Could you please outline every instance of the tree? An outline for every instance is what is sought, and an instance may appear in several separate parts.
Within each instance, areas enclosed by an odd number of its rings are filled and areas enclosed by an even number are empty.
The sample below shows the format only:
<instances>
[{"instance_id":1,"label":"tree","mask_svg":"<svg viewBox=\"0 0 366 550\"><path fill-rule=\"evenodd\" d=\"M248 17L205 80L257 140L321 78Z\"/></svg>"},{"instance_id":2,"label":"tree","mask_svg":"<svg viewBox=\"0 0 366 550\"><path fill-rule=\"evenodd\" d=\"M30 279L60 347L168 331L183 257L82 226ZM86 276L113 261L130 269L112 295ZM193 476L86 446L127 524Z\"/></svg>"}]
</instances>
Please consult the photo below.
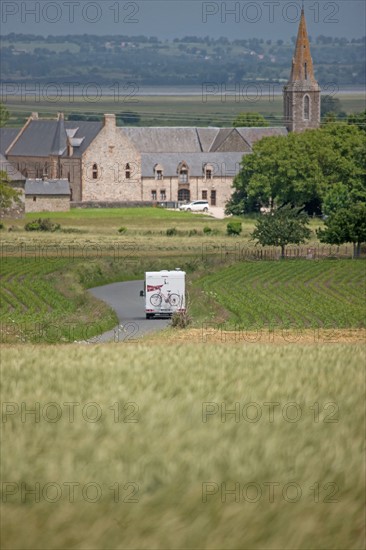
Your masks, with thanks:
<instances>
[{"instance_id":1,"label":"tree","mask_svg":"<svg viewBox=\"0 0 366 550\"><path fill-rule=\"evenodd\" d=\"M0 127L2 127L6 126L7 123L9 118L9 113L4 104L2 103L0 103Z\"/></svg>"},{"instance_id":2,"label":"tree","mask_svg":"<svg viewBox=\"0 0 366 550\"><path fill-rule=\"evenodd\" d=\"M20 192L10 186L10 181L6 172L4 171L0 171L0 208L1 210L9 208L14 202L19 203L20 201Z\"/></svg>"},{"instance_id":3,"label":"tree","mask_svg":"<svg viewBox=\"0 0 366 550\"><path fill-rule=\"evenodd\" d=\"M366 203L360 202L352 204L349 208L341 208L334 211L325 221L325 229L317 229L317 235L321 242L338 245L346 243L352 243L354 248L354 257L359 258L361 250L361 244L366 242Z\"/></svg>"},{"instance_id":4,"label":"tree","mask_svg":"<svg viewBox=\"0 0 366 550\"><path fill-rule=\"evenodd\" d=\"M365 132L366 132L366 110L360 113L356 113L349 116L347 122L351 125L355 125L361 130Z\"/></svg>"},{"instance_id":5,"label":"tree","mask_svg":"<svg viewBox=\"0 0 366 550\"><path fill-rule=\"evenodd\" d=\"M257 220L256 227L250 236L259 242L263 246L277 246L281 247L281 257L285 258L285 247L289 244L299 244L305 242L311 235L311 230L307 227L308 221L308 217L301 207L292 207L289 203L283 207L262 216Z\"/></svg>"},{"instance_id":6,"label":"tree","mask_svg":"<svg viewBox=\"0 0 366 550\"><path fill-rule=\"evenodd\" d=\"M258 113L254 113L242 112L236 118L233 122L233 127L268 127L269 125L266 119L262 115Z\"/></svg>"},{"instance_id":7,"label":"tree","mask_svg":"<svg viewBox=\"0 0 366 550\"><path fill-rule=\"evenodd\" d=\"M352 201L363 201L366 193L365 176L366 154L366 135L355 126L338 123L316 130L311 130L301 133L291 133L287 136L278 136L266 137L255 143L252 154L243 156L240 170L233 183L234 192L227 206L227 213L239 214L257 211L263 206L268 207L273 203L279 205L289 203L293 205L304 204L306 212L321 214L324 197L337 184L342 184L352 196Z\"/></svg>"}]
</instances>

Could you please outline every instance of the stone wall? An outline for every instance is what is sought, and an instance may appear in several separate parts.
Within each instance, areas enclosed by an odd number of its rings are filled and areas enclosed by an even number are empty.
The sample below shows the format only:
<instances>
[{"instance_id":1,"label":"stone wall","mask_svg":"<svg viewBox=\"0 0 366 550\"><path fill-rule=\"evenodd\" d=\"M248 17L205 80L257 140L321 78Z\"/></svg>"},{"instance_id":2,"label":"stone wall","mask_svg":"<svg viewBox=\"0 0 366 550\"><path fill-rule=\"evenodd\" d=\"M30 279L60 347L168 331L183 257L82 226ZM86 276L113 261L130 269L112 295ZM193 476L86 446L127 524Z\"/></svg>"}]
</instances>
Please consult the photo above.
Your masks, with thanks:
<instances>
[{"instance_id":1,"label":"stone wall","mask_svg":"<svg viewBox=\"0 0 366 550\"><path fill-rule=\"evenodd\" d=\"M143 200L141 182L141 156L129 139L116 126L116 120L114 115L105 115L104 126L85 152L82 161L82 201L112 202L117 201L136 201ZM129 178L126 173L126 164L130 165ZM92 170L96 164L96 171Z\"/></svg>"},{"instance_id":2,"label":"stone wall","mask_svg":"<svg viewBox=\"0 0 366 550\"><path fill-rule=\"evenodd\" d=\"M68 196L39 195L37 196L27 196L25 200L25 209L26 213L33 212L49 212L66 211L70 210L70 201Z\"/></svg>"},{"instance_id":3,"label":"stone wall","mask_svg":"<svg viewBox=\"0 0 366 550\"><path fill-rule=\"evenodd\" d=\"M233 177L218 177L211 179L206 179L202 177L189 177L189 184L179 184L178 177L164 177L163 180L157 180L153 178L143 178L142 183L142 199L145 201L152 201L152 190L156 191L157 195L156 201L161 202L162 200L160 192L165 189L166 194L166 201L178 201L178 190L181 188L187 188L190 192L190 200L202 200L202 191L207 191L207 199L210 204L211 191L216 190L216 206L224 207L231 196L232 192L232 187Z\"/></svg>"},{"instance_id":4,"label":"stone wall","mask_svg":"<svg viewBox=\"0 0 366 550\"><path fill-rule=\"evenodd\" d=\"M286 103L289 99L290 106L290 110L286 125L288 130L294 132L301 132L310 129L316 129L320 127L320 111L321 99L320 92L316 91L288 91L284 93L284 106L285 118L286 116ZM310 100L310 105L309 120L304 120L304 99L305 95L308 95Z\"/></svg>"}]
</instances>

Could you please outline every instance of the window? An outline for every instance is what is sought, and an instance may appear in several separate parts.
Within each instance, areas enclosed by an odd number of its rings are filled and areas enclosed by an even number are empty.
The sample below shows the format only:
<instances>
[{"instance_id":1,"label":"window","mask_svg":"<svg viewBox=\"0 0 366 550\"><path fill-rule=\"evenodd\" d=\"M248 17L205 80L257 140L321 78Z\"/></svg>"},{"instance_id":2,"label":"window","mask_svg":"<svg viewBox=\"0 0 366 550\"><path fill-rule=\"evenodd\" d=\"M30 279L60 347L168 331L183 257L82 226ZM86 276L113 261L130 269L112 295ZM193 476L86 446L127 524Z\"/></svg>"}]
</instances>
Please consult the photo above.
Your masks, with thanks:
<instances>
[{"instance_id":1,"label":"window","mask_svg":"<svg viewBox=\"0 0 366 550\"><path fill-rule=\"evenodd\" d=\"M213 190L211 192L211 206L216 206L216 192L217 191Z\"/></svg>"},{"instance_id":2,"label":"window","mask_svg":"<svg viewBox=\"0 0 366 550\"><path fill-rule=\"evenodd\" d=\"M289 119L291 115L291 101L289 96L287 96L286 101L286 118Z\"/></svg>"},{"instance_id":3,"label":"window","mask_svg":"<svg viewBox=\"0 0 366 550\"><path fill-rule=\"evenodd\" d=\"M309 120L310 116L310 99L308 95L305 95L304 100L304 120Z\"/></svg>"},{"instance_id":4,"label":"window","mask_svg":"<svg viewBox=\"0 0 366 550\"><path fill-rule=\"evenodd\" d=\"M188 183L189 179L188 167L186 163L184 162L182 162L178 167L178 177L179 183Z\"/></svg>"},{"instance_id":5,"label":"window","mask_svg":"<svg viewBox=\"0 0 366 550\"><path fill-rule=\"evenodd\" d=\"M181 202L189 202L190 200L190 191L187 189L180 189L178 192L178 201Z\"/></svg>"},{"instance_id":6,"label":"window","mask_svg":"<svg viewBox=\"0 0 366 550\"><path fill-rule=\"evenodd\" d=\"M125 179L130 179L131 177L131 171L130 164L128 163L126 164L125 173Z\"/></svg>"},{"instance_id":7,"label":"window","mask_svg":"<svg viewBox=\"0 0 366 550\"><path fill-rule=\"evenodd\" d=\"M307 63L305 62L304 66L305 80L309 79L308 78L307 67Z\"/></svg>"},{"instance_id":8,"label":"window","mask_svg":"<svg viewBox=\"0 0 366 550\"><path fill-rule=\"evenodd\" d=\"M163 180L163 168L160 164L156 164L154 168L155 175L155 179L160 181Z\"/></svg>"},{"instance_id":9,"label":"window","mask_svg":"<svg viewBox=\"0 0 366 550\"><path fill-rule=\"evenodd\" d=\"M179 175L179 182L182 183L187 183L188 181L188 171L185 169L181 169Z\"/></svg>"},{"instance_id":10,"label":"window","mask_svg":"<svg viewBox=\"0 0 366 550\"><path fill-rule=\"evenodd\" d=\"M92 177L94 180L98 179L98 167L96 163L94 165L93 163L92 172Z\"/></svg>"},{"instance_id":11,"label":"window","mask_svg":"<svg viewBox=\"0 0 366 550\"><path fill-rule=\"evenodd\" d=\"M207 163L204 167L204 175L205 179L209 180L213 178L213 169L212 165L208 164Z\"/></svg>"},{"instance_id":12,"label":"window","mask_svg":"<svg viewBox=\"0 0 366 550\"><path fill-rule=\"evenodd\" d=\"M33 198L33 202L36 202L37 198L34 196Z\"/></svg>"},{"instance_id":13,"label":"window","mask_svg":"<svg viewBox=\"0 0 366 550\"><path fill-rule=\"evenodd\" d=\"M208 196L208 194L207 190L203 190L202 193L202 200L207 200Z\"/></svg>"},{"instance_id":14,"label":"window","mask_svg":"<svg viewBox=\"0 0 366 550\"><path fill-rule=\"evenodd\" d=\"M165 189L161 189L160 192L160 200L165 201L166 199L166 191Z\"/></svg>"},{"instance_id":15,"label":"window","mask_svg":"<svg viewBox=\"0 0 366 550\"><path fill-rule=\"evenodd\" d=\"M158 200L157 199L157 192L156 190L152 190L151 193L151 199L154 201Z\"/></svg>"}]
</instances>

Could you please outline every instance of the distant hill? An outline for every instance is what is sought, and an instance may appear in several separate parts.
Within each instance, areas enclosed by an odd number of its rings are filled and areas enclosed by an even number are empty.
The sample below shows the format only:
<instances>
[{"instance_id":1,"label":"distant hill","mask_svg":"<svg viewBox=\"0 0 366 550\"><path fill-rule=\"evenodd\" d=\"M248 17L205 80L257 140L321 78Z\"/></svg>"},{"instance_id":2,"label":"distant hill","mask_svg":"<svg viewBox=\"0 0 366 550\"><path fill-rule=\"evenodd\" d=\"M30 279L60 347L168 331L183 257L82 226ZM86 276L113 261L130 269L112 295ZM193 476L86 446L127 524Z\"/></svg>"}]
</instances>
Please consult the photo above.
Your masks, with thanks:
<instances>
[{"instance_id":1,"label":"distant hill","mask_svg":"<svg viewBox=\"0 0 366 550\"><path fill-rule=\"evenodd\" d=\"M11 33L0 39L2 74L2 82L24 82L63 83L76 82L83 84L90 82L106 85L134 82L141 85L196 85L205 82L215 82L227 85L244 82L284 82L288 79L294 47L294 37L289 43L260 39L236 40L231 41L224 37L217 39L189 36L171 41L159 41L157 37L98 36L94 35L42 36ZM328 84L345 85L363 85L365 81L365 37L358 39L337 38L318 36L311 44L317 79L322 87Z\"/></svg>"}]
</instances>

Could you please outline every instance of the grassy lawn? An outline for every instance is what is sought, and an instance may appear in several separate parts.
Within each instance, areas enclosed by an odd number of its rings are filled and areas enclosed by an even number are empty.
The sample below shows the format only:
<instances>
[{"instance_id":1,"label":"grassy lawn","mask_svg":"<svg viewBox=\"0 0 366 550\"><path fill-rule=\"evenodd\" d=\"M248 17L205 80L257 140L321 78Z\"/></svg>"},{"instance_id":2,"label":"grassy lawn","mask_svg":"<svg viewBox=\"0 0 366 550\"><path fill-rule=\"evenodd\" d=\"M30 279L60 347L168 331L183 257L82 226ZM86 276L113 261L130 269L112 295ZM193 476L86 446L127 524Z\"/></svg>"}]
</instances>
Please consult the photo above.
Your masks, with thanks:
<instances>
[{"instance_id":1,"label":"grassy lawn","mask_svg":"<svg viewBox=\"0 0 366 550\"><path fill-rule=\"evenodd\" d=\"M113 345L95 346L33 347L4 348L1 355L3 407L2 443L7 452L2 455L2 548L15 549L195 548L214 549L360 549L364 547L364 498L365 476L363 450L364 404L364 347L340 345L274 347L259 345L233 346L191 346ZM38 423L34 414L25 414L24 409L40 408ZM236 488L237 494L224 493ZM234 408L236 416L227 412Z\"/></svg>"}]
</instances>

